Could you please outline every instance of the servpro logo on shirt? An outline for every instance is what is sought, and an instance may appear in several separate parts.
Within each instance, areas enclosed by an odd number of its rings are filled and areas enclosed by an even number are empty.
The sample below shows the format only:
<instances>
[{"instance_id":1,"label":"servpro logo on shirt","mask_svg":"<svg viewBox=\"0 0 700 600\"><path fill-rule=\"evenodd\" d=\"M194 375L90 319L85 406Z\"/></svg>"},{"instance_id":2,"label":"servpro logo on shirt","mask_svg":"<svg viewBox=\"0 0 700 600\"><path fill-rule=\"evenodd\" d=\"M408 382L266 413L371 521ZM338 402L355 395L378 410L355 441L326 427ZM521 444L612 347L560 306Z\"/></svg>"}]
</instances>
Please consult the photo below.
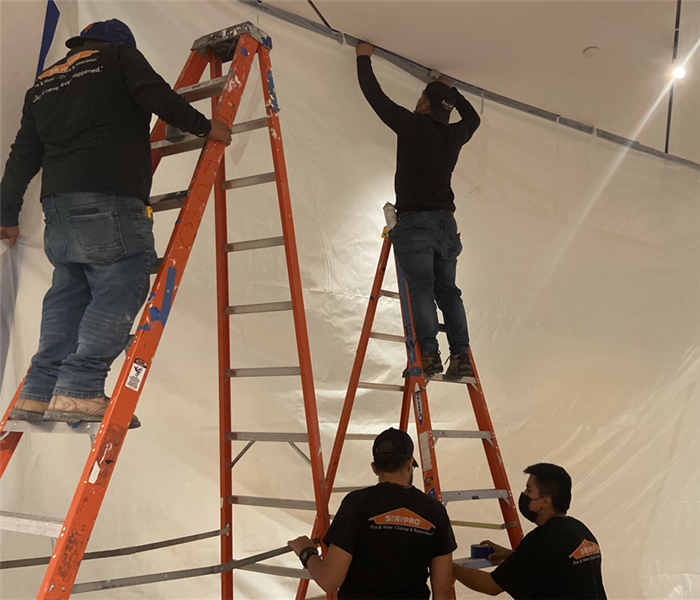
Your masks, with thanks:
<instances>
[{"instance_id":1,"label":"servpro logo on shirt","mask_svg":"<svg viewBox=\"0 0 700 600\"><path fill-rule=\"evenodd\" d=\"M375 526L382 528L401 529L413 530L418 533L427 533L436 528L435 525L423 518L419 515L405 508L401 508L369 518L369 521L374 522Z\"/></svg>"},{"instance_id":2,"label":"servpro logo on shirt","mask_svg":"<svg viewBox=\"0 0 700 600\"><path fill-rule=\"evenodd\" d=\"M75 63L82 59L90 56L99 52L98 50L92 50L90 51L83 51L71 56L65 60L65 62L59 64L43 72L39 77L40 80L56 74L68 72Z\"/></svg>"},{"instance_id":3,"label":"servpro logo on shirt","mask_svg":"<svg viewBox=\"0 0 700 600\"><path fill-rule=\"evenodd\" d=\"M600 558L600 547L594 542L584 539L583 541L573 553L569 555L569 558L573 559L573 564L579 564Z\"/></svg>"}]
</instances>

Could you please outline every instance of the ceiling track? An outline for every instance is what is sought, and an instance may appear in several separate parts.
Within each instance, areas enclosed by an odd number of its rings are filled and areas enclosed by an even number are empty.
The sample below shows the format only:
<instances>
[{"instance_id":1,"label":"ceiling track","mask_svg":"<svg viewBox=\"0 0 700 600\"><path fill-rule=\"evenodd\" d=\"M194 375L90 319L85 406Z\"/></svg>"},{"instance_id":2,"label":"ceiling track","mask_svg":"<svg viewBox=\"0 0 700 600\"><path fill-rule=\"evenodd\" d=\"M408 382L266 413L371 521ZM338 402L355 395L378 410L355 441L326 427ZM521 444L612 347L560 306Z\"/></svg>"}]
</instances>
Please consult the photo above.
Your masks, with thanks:
<instances>
[{"instance_id":1,"label":"ceiling track","mask_svg":"<svg viewBox=\"0 0 700 600\"><path fill-rule=\"evenodd\" d=\"M478 87L448 76L455 87L467 93L478 97L485 101L489 101L577 130L626 147L630 149L680 164L700 171L700 163L669 154L629 139L547 110L536 107ZM340 43L354 46L361 40L286 10L265 3L260 0L236 0L241 3L255 8L271 16L313 32L334 39ZM425 83L432 82L431 69L395 53L376 47L375 53Z\"/></svg>"}]
</instances>

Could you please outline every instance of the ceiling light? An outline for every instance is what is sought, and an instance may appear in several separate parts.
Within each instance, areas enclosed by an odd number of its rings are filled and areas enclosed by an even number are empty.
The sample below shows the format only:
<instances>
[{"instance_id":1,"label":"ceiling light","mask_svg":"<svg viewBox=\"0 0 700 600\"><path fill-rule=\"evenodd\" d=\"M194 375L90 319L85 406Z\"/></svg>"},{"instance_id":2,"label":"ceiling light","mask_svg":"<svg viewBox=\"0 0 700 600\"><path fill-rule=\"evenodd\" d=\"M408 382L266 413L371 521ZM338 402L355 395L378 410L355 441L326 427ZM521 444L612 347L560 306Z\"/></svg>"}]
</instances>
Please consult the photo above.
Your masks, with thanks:
<instances>
[{"instance_id":1,"label":"ceiling light","mask_svg":"<svg viewBox=\"0 0 700 600\"><path fill-rule=\"evenodd\" d=\"M586 47L583 51L584 56L588 57L592 57L597 56L600 52L600 48L595 46Z\"/></svg>"},{"instance_id":2,"label":"ceiling light","mask_svg":"<svg viewBox=\"0 0 700 600\"><path fill-rule=\"evenodd\" d=\"M677 67L673 72L673 77L677 79L681 79L685 76L686 72L684 68L682 67Z\"/></svg>"}]
</instances>

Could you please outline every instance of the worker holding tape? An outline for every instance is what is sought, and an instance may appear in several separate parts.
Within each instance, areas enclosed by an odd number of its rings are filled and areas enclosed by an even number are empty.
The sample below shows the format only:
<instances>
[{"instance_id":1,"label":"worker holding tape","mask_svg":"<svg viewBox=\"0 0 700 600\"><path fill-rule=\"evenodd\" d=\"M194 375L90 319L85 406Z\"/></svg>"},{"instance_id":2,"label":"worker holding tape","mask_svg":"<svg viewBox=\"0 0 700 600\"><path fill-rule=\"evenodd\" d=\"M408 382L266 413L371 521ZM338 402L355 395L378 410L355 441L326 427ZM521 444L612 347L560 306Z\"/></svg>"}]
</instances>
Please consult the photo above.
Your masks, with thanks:
<instances>
[{"instance_id":1,"label":"worker holding tape","mask_svg":"<svg viewBox=\"0 0 700 600\"><path fill-rule=\"evenodd\" d=\"M229 126L217 120L210 121L168 86L136 48L136 41L128 26L117 19L93 23L65 43L70 50L64 59L38 75L33 87L26 93L20 128L10 152L0 186L0 237L14 248L20 235L19 216L27 186L39 170L43 168L41 198L45 219L44 250L54 268L52 284L43 301L39 348L33 359L10 418L26 420L101 421L108 404L103 385L112 362L124 348L134 320L148 293L150 271L156 260L149 199L152 176L149 128L152 113L184 131L228 144L232 140Z\"/></svg>"},{"instance_id":2,"label":"worker holding tape","mask_svg":"<svg viewBox=\"0 0 700 600\"><path fill-rule=\"evenodd\" d=\"M374 440L372 469L378 477L378 485L349 493L344 499L324 539L329 550L323 560L309 538L304 536L288 542L318 584L328 593L338 592L338 600L384 600L393 599L416 600L430 598L429 577L434 600L452 600L452 552L458 547L444 505L412 486L413 470L417 465L413 457L414 444L407 433L390 427Z\"/></svg>"},{"instance_id":3,"label":"worker holding tape","mask_svg":"<svg viewBox=\"0 0 700 600\"><path fill-rule=\"evenodd\" d=\"M524 472L529 475L525 490L519 497L519 508L524 517L537 525L520 543L514 552L487 540L481 543L492 546L494 552L487 558L498 567L491 573L453 564L453 574L456 579L472 590L495 596L505 591L515 599L560 600L606 600L601 571L601 550L595 537L583 523L567 515L571 500L571 478L563 468L549 463L540 463L529 467Z\"/></svg>"}]
</instances>

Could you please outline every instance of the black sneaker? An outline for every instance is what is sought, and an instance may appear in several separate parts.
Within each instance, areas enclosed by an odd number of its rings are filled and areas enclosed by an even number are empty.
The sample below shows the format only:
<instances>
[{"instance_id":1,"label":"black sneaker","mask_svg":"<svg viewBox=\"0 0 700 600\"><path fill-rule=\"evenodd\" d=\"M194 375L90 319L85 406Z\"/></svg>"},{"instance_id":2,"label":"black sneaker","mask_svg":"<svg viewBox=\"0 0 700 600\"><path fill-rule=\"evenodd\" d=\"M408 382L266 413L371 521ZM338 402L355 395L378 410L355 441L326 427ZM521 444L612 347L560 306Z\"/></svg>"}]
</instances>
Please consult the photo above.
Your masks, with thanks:
<instances>
[{"instance_id":1,"label":"black sneaker","mask_svg":"<svg viewBox=\"0 0 700 600\"><path fill-rule=\"evenodd\" d=\"M475 375L468 352L465 352L455 355L450 356L449 361L449 365L445 374L445 377L459 378L468 377L474 377Z\"/></svg>"},{"instance_id":2,"label":"black sneaker","mask_svg":"<svg viewBox=\"0 0 700 600\"><path fill-rule=\"evenodd\" d=\"M423 374L427 377L441 373L443 371L443 367L439 351L435 351L421 354L423 369ZM409 366L402 373L403 378L409 378Z\"/></svg>"}]
</instances>

